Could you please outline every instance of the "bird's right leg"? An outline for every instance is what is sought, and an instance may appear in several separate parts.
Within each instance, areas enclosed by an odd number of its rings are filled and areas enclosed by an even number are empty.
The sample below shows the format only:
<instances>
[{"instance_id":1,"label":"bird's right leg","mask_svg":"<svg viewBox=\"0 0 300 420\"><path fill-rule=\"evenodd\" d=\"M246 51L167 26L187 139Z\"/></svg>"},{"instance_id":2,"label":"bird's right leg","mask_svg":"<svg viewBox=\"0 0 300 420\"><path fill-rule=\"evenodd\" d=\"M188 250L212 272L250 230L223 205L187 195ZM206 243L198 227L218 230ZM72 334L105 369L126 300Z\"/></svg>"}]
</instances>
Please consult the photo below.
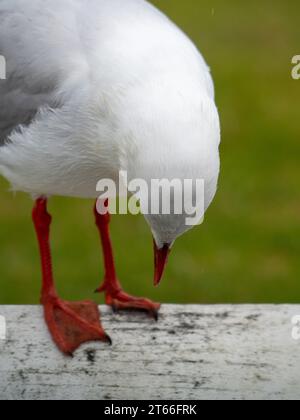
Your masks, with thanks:
<instances>
[{"instance_id":1,"label":"bird's right leg","mask_svg":"<svg viewBox=\"0 0 300 420\"><path fill-rule=\"evenodd\" d=\"M111 342L109 338L104 331L100 322L100 315L98 307L95 303L89 301L75 302L69 302L61 300L58 295L55 288L52 270L51 255L49 240L50 231L51 217L47 211L47 199L40 198L36 202L32 215L39 244L42 269L42 289L41 302L44 307L44 313L46 322L53 339L60 350L67 355L71 355L82 343L90 341L100 341Z\"/></svg>"},{"instance_id":2,"label":"bird's right leg","mask_svg":"<svg viewBox=\"0 0 300 420\"><path fill-rule=\"evenodd\" d=\"M95 205L94 210L97 228L98 227L102 244L105 268L105 278L103 283L96 292L105 292L105 298L106 304L110 305L116 310L137 310L146 312L157 320L158 316L158 312L161 305L145 298L140 298L132 296L125 292L124 292L118 279L115 268L112 245L110 237L109 227L110 221L110 216L109 212L104 215L99 214Z\"/></svg>"}]
</instances>

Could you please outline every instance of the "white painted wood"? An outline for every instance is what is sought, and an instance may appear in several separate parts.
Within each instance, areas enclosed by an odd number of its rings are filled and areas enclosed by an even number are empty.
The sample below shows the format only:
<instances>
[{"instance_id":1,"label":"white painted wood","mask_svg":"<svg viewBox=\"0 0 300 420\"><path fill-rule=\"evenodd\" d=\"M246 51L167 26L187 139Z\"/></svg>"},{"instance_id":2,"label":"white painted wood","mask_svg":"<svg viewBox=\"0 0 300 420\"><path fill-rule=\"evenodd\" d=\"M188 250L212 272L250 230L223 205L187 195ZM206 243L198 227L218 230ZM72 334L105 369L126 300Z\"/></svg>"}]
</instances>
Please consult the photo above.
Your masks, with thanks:
<instances>
[{"instance_id":1,"label":"white painted wood","mask_svg":"<svg viewBox=\"0 0 300 420\"><path fill-rule=\"evenodd\" d=\"M0 399L74 400L115 399L300 399L300 342L292 338L299 336L294 316L300 315L300 306L206 306L194 305L172 306L167 305L162 308L160 320L157 324L142 314L112 314L109 308L101 307L103 324L113 340L113 347L98 342L85 345L78 351L73 359L66 358L57 351L50 338L44 324L41 307L23 306L0 306L0 314L6 318L7 334L6 340L0 340Z\"/></svg>"}]
</instances>

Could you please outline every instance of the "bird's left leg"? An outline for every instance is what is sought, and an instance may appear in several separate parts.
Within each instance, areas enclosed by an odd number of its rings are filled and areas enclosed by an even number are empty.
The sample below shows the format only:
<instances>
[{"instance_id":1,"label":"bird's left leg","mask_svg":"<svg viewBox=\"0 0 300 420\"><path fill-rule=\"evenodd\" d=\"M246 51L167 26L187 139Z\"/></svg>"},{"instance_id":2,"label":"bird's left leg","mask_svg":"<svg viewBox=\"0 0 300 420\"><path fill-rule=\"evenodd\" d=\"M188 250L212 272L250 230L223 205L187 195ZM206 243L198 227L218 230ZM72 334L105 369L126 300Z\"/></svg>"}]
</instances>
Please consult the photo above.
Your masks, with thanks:
<instances>
[{"instance_id":1,"label":"bird's left leg","mask_svg":"<svg viewBox=\"0 0 300 420\"><path fill-rule=\"evenodd\" d=\"M44 307L44 314L47 325L54 341L63 353L70 355L83 343L90 341L100 341L111 342L110 339L104 331L100 321L100 315L98 307L95 303L87 301L75 302L70 302L60 299L56 291L52 270L51 254L49 241L51 217L47 210L47 199L40 198L36 202L32 215L40 250L42 269L42 292L41 301Z\"/></svg>"},{"instance_id":2,"label":"bird's left leg","mask_svg":"<svg viewBox=\"0 0 300 420\"><path fill-rule=\"evenodd\" d=\"M134 297L124 292L117 277L113 256L113 252L109 229L110 219L110 215L108 212L104 215L99 214L97 210L97 206L95 206L94 211L96 220L96 224L99 230L103 251L105 270L105 277L102 286L96 292L105 292L105 296L106 304L110 305L116 310L139 310L147 312L156 319L158 318L158 312L161 305L148 299Z\"/></svg>"}]
</instances>

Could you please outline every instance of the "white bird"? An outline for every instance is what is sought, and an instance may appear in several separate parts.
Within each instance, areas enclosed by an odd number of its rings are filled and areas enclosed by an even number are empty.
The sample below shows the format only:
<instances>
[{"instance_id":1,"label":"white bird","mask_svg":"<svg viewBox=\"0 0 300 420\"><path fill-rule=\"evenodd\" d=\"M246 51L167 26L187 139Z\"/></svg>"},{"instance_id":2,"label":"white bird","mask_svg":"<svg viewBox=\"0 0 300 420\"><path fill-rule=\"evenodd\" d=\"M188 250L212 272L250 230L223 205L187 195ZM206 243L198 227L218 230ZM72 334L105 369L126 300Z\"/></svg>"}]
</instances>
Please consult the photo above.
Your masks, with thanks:
<instances>
[{"instance_id":1,"label":"white bird","mask_svg":"<svg viewBox=\"0 0 300 420\"><path fill-rule=\"evenodd\" d=\"M205 211L216 194L220 163L219 158L220 126L218 113L214 99L214 88L209 69L196 47L180 29L148 2L143 0L0 0L0 54L5 57L8 77L0 82L0 173L9 180L13 189L27 192L36 199L33 216L41 253L43 289L42 294L46 322L55 342L64 353L70 354L83 342L93 340L110 340L102 328L97 305L91 302L67 302L60 299L56 291L52 274L49 235L51 217L47 212L47 199L54 195L88 198L97 198L96 184L101 179L118 180L120 171L126 171L130 179L201 179L205 181ZM141 309L156 315L160 305L147 300L130 296L122 291L115 270L109 232L109 215L95 213L104 251L105 279L99 290L105 292L107 303L118 309ZM145 215L154 237L156 269L155 282L159 284L170 248L177 238L190 228L186 223L186 215L155 215Z\"/></svg>"}]
</instances>

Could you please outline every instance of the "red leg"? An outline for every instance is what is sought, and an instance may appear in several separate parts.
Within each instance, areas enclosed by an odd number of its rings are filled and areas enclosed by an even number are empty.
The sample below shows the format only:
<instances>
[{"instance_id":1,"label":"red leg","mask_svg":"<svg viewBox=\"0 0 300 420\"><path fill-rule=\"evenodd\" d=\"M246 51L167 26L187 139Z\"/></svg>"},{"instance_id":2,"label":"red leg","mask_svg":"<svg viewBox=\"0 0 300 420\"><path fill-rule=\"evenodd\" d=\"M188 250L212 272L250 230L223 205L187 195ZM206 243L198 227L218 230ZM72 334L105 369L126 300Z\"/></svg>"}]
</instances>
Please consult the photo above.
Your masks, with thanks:
<instances>
[{"instance_id":1,"label":"red leg","mask_svg":"<svg viewBox=\"0 0 300 420\"><path fill-rule=\"evenodd\" d=\"M77 302L67 302L60 299L57 294L54 283L52 271L51 254L49 240L51 217L47 211L47 200L42 198L37 200L32 214L40 249L42 272L42 290L41 301L44 307L45 319L54 341L62 352L70 356L82 343L90 341L102 341L111 342L109 337L105 333L101 325L98 307L95 303L87 301Z\"/></svg>"},{"instance_id":2,"label":"red leg","mask_svg":"<svg viewBox=\"0 0 300 420\"><path fill-rule=\"evenodd\" d=\"M116 310L139 310L147 312L156 319L158 318L158 312L161 305L144 298L138 298L131 296L123 291L117 277L115 267L113 255L112 244L110 238L109 228L110 220L110 214L102 215L99 214L95 205L94 211L96 220L96 224L99 230L103 251L105 270L105 276L103 285L96 292L105 292L106 304L111 305Z\"/></svg>"}]
</instances>

